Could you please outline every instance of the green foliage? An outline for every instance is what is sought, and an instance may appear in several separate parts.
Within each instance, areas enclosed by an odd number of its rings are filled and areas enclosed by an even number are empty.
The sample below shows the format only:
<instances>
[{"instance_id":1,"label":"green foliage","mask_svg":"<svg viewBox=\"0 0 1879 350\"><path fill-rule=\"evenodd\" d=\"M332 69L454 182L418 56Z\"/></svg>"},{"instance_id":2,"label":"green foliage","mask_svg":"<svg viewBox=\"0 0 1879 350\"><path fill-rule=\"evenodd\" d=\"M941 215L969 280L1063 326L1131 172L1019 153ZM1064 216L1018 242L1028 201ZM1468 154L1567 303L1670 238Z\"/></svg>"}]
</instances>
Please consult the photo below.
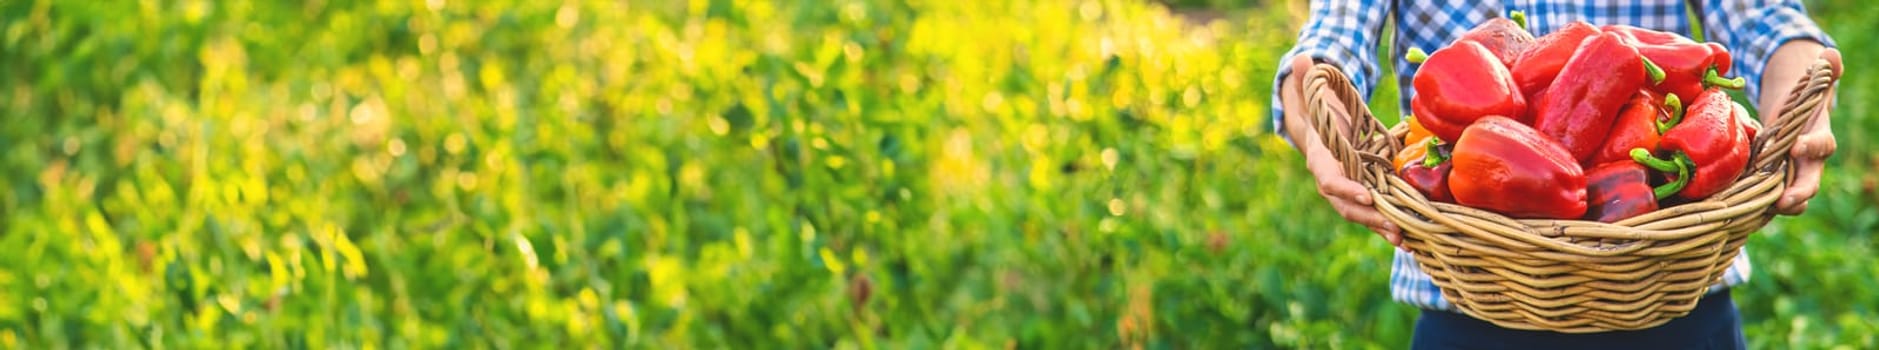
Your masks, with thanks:
<instances>
[{"instance_id":1,"label":"green foliage","mask_svg":"<svg viewBox=\"0 0 1879 350\"><path fill-rule=\"evenodd\" d=\"M1158 5L1129 0L568 1L136 2L131 1L0 1L0 242L12 249L0 255L0 348L127 347L629 347L633 348L960 347L1208 347L1397 348L1407 341L1417 311L1387 298L1388 247L1322 204L1296 152L1266 129L1276 57L1290 45L1303 4L1244 5L1219 22L1187 23ZM1749 246L1758 263L1755 281L1738 291L1752 339L1764 347L1874 346L1872 231L1879 218L1870 174L1872 82L1849 74L1836 120L1843 147L1809 216L1779 220ZM1879 13L1848 1L1823 20L1848 48L1874 42L1870 32L1851 30Z\"/></svg>"}]
</instances>

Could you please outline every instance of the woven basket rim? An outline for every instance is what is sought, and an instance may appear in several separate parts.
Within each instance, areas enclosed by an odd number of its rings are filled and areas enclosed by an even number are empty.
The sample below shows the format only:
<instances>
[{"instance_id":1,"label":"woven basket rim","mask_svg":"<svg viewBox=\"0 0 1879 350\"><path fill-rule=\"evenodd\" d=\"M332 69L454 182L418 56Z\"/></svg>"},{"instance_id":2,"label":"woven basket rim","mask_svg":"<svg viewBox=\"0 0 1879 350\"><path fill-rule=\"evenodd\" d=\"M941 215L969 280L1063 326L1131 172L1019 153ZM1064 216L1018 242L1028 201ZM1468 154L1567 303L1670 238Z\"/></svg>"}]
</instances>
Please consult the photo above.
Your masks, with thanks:
<instances>
[{"instance_id":1,"label":"woven basket rim","mask_svg":"<svg viewBox=\"0 0 1879 350\"><path fill-rule=\"evenodd\" d=\"M1573 226L1606 228L1598 231L1585 231L1593 235L1618 235L1617 231L1649 239L1664 231L1651 223L1699 213L1696 209L1709 209L1713 204L1686 209L1682 208L1720 201L1726 206L1735 206L1748 201L1749 197L1738 196L1749 189L1770 190L1755 186L1758 181L1785 180L1788 176L1788 152L1763 152L1767 149L1785 149L1790 147L1822 108L1830 108L1828 99L1838 79L1826 60L1820 59L1813 64L1789 96L1789 101L1801 101L1783 112L1775 124L1770 126L1751 143L1752 157L1747 168L1730 187L1706 200L1658 210L1638 217L1612 223L1573 219L1516 219L1488 211L1447 203L1438 203L1416 196L1423 203L1451 206L1457 210L1475 210L1482 217L1498 223L1522 223L1526 226ZM1388 169L1389 155L1403 147L1400 138L1400 128L1384 128L1368 109L1362 98L1338 67L1318 62L1306 76L1306 91L1322 90L1333 93L1335 100L1322 100L1320 94L1307 94L1307 110L1321 131L1336 122L1322 112L1333 103L1338 103L1360 121L1354 122L1346 133L1318 133L1321 139L1343 166L1346 174L1362 174L1351 177L1382 195L1378 183L1397 177ZM1372 176L1362 168L1381 167L1384 176ZM1368 148L1382 146L1379 152L1366 152L1357 148L1361 144ZM1754 175L1771 175L1778 178L1762 178ZM1419 192L1409 191L1402 194L1406 197ZM1784 185L1786 181L1774 181L1778 185Z\"/></svg>"}]
</instances>

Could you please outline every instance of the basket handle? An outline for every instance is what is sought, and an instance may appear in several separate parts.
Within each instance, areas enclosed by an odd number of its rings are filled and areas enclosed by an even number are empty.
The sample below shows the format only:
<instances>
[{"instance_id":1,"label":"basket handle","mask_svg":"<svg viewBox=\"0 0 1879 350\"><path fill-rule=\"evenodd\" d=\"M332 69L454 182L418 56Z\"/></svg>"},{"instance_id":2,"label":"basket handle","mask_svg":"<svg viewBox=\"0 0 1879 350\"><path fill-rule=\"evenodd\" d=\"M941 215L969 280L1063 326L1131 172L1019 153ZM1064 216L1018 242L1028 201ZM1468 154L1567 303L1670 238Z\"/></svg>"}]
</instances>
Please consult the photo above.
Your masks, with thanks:
<instances>
[{"instance_id":1,"label":"basket handle","mask_svg":"<svg viewBox=\"0 0 1879 350\"><path fill-rule=\"evenodd\" d=\"M1801 134L1821 115L1820 111L1824 108L1831 108L1832 101L1838 76L1827 59L1816 59L1789 94L1786 100L1787 106L1767 129L1758 135L1752 144L1754 157L1751 161L1749 169L1756 171L1778 171L1792 158L1787 150L1791 148Z\"/></svg>"},{"instance_id":2,"label":"basket handle","mask_svg":"<svg viewBox=\"0 0 1879 350\"><path fill-rule=\"evenodd\" d=\"M1381 188L1387 181L1383 176L1389 173L1390 155L1401 147L1400 141L1388 136L1388 130L1372 114L1359 91L1349 81L1347 76L1334 65L1321 63L1313 65L1305 78L1306 111L1321 142L1341 165L1346 176L1371 189ZM1349 119L1344 119L1334 111L1341 109L1349 114Z\"/></svg>"}]
</instances>

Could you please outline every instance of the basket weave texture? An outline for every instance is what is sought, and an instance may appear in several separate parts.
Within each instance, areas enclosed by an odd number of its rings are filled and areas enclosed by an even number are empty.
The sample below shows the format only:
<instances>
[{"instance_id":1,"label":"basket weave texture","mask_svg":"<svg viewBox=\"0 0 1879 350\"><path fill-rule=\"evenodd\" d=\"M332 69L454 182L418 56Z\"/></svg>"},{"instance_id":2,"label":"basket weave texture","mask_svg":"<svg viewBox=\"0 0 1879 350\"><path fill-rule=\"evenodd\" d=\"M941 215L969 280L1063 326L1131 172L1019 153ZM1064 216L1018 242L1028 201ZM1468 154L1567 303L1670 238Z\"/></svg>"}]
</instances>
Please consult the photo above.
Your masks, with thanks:
<instances>
[{"instance_id":1,"label":"basket weave texture","mask_svg":"<svg viewBox=\"0 0 1879 350\"><path fill-rule=\"evenodd\" d=\"M1717 284L1750 234L1767 224L1774 215L1772 208L1792 175L1788 150L1821 109L1829 107L1837 76L1826 60L1816 60L1789 96L1789 106L1753 143L1749 168L1727 189L1703 201L1663 209L1618 222L1514 219L1493 212L1429 200L1391 171L1391 155L1401 148L1404 128L1386 129L1368 110L1361 96L1335 66L1319 63L1305 76L1306 108L1324 144L1340 162L1346 175L1369 188L1377 210L1403 230L1404 243L1450 303L1465 314L1506 328L1581 333L1651 328L1689 313L1711 285ZM1353 120L1338 120L1336 110L1347 111Z\"/></svg>"}]
</instances>

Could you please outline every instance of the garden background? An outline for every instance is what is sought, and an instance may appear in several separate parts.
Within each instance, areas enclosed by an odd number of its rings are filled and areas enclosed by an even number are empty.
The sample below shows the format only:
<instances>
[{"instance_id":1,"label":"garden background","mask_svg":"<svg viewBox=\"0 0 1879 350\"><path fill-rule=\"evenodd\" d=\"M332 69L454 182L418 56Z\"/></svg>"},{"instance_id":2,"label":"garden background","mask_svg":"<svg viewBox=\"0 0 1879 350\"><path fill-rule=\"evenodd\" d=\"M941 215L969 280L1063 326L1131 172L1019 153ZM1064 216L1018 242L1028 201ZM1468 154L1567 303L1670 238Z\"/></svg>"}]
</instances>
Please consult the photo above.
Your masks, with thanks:
<instances>
[{"instance_id":1,"label":"garden background","mask_svg":"<svg viewBox=\"0 0 1879 350\"><path fill-rule=\"evenodd\" d=\"M1176 1L1170 4L1132 0L246 1L0 0L0 248L0 348L126 347L409 348L1110 348L1114 347L1399 348L1407 342L1417 311L1388 300L1389 247L1361 227L1343 222L1318 196L1298 154L1266 129L1271 76L1306 13L1303 1ZM1872 232L1879 226L1874 117L1879 71L1868 69L1879 7L1853 0L1809 1L1809 8L1843 48L1848 66L1833 123L1842 145L1808 214L1781 218L1752 238L1753 280L1735 291L1753 348L1879 348L1879 269ZM1393 82L1385 81L1375 100L1394 101ZM1379 115L1395 115L1394 102L1375 104Z\"/></svg>"}]
</instances>

